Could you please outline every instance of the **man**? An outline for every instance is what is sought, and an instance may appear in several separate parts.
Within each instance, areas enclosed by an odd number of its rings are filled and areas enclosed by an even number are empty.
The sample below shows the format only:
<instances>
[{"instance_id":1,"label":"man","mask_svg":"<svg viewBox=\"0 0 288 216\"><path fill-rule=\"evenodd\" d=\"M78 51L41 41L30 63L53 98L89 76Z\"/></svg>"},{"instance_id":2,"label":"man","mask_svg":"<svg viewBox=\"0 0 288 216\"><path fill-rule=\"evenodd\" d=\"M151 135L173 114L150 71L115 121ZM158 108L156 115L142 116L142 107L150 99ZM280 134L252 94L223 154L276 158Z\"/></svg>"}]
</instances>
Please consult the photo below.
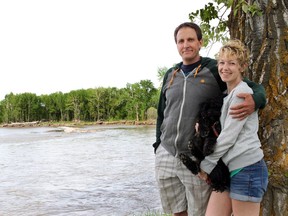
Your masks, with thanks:
<instances>
[{"instance_id":1,"label":"man","mask_svg":"<svg viewBox=\"0 0 288 216\"><path fill-rule=\"evenodd\" d=\"M178 51L183 61L169 69L164 76L158 108L158 115L156 129L156 142L153 144L156 156L155 163L156 178L158 183L162 205L165 213L172 213L176 216L199 216L204 215L211 191L211 187L190 172L178 157L180 153L191 155L190 151L188 148L188 142L194 132L195 126L200 104L210 98L216 97L227 89L226 84L222 82L217 70L217 64L216 60L199 56L199 52L203 43L201 30L198 25L188 22L180 25L175 29L174 36ZM266 103L265 92L263 87L246 79L244 80L254 91L253 97L249 94L240 94L239 97L245 98L244 102L234 107L230 112L233 117L241 120L249 115L256 109L264 107Z\"/></svg>"}]
</instances>

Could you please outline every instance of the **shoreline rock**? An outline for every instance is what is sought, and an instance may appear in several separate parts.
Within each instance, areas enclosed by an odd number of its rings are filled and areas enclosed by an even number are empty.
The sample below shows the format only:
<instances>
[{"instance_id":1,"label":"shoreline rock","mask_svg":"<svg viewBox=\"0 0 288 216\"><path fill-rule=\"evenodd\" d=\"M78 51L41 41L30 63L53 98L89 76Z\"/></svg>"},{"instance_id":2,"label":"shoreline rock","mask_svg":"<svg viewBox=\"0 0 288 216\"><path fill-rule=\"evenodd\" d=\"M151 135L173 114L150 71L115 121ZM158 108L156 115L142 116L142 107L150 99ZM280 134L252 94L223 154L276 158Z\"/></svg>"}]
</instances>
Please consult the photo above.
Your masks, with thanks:
<instances>
[{"instance_id":1,"label":"shoreline rock","mask_svg":"<svg viewBox=\"0 0 288 216\"><path fill-rule=\"evenodd\" d=\"M18 122L12 123L0 124L0 127L4 128L4 127L8 128L12 128L31 127L57 127L61 126L72 127L78 126L77 127L81 126L98 125L156 125L156 120L137 121L133 120L122 120L118 121L105 121L85 122L80 121L66 122L51 122L43 121L45 122L40 121L26 122Z\"/></svg>"}]
</instances>

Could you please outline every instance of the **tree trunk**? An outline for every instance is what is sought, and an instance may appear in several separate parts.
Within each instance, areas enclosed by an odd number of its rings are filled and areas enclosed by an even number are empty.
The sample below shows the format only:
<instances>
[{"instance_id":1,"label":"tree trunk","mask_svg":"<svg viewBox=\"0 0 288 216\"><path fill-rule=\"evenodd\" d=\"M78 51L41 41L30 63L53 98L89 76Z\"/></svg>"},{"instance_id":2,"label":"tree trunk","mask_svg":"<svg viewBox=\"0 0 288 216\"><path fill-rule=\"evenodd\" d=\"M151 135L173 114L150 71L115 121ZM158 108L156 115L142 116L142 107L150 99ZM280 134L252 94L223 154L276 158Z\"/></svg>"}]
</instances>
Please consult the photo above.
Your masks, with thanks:
<instances>
[{"instance_id":1,"label":"tree trunk","mask_svg":"<svg viewBox=\"0 0 288 216\"><path fill-rule=\"evenodd\" d=\"M251 54L251 60L249 64L249 71L246 75L252 80L256 82L262 83L266 90L267 104L265 108L260 111L260 118L259 133L269 171L269 184L267 192L262 203L261 215L266 216L284 216L288 215L288 124L288 62L288 0L267 0L247 1L249 6L256 3L262 11L261 15L252 15L241 10L236 11L236 6L240 2L237 0L233 4L229 18L229 27L231 38L237 38L243 41L249 47Z\"/></svg>"}]
</instances>

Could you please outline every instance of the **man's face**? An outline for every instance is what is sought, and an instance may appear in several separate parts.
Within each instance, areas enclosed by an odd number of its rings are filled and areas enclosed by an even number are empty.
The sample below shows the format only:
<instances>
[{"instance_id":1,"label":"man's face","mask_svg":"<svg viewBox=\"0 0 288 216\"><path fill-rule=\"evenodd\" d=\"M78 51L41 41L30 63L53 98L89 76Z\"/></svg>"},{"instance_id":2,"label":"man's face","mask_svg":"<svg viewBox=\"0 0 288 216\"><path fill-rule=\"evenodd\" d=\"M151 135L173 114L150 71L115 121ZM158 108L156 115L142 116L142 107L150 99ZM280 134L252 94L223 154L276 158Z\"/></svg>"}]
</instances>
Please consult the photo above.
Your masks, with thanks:
<instances>
[{"instance_id":1,"label":"man's face","mask_svg":"<svg viewBox=\"0 0 288 216\"><path fill-rule=\"evenodd\" d=\"M195 30L191 28L187 27L180 29L177 34L176 40L177 48L179 53L182 58L184 64L187 65L192 64L196 62L200 59L199 51L202 45L202 40L199 41L197 38L197 35Z\"/></svg>"}]
</instances>

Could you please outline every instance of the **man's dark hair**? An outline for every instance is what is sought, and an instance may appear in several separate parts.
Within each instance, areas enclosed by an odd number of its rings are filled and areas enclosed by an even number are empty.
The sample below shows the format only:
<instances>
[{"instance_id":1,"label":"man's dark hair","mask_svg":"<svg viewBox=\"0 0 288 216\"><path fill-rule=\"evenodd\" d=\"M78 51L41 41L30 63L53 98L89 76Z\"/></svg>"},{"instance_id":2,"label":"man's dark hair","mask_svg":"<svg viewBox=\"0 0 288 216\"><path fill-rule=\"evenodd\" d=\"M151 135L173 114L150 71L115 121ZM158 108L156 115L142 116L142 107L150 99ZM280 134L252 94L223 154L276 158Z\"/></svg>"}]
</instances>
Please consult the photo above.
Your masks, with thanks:
<instances>
[{"instance_id":1,"label":"man's dark hair","mask_svg":"<svg viewBox=\"0 0 288 216\"><path fill-rule=\"evenodd\" d=\"M179 30L186 27L194 29L197 35L197 39L200 41L202 38L202 32L200 28L197 24L190 22L185 22L181 24L175 29L174 33L174 37L176 44L177 42L177 35Z\"/></svg>"}]
</instances>

